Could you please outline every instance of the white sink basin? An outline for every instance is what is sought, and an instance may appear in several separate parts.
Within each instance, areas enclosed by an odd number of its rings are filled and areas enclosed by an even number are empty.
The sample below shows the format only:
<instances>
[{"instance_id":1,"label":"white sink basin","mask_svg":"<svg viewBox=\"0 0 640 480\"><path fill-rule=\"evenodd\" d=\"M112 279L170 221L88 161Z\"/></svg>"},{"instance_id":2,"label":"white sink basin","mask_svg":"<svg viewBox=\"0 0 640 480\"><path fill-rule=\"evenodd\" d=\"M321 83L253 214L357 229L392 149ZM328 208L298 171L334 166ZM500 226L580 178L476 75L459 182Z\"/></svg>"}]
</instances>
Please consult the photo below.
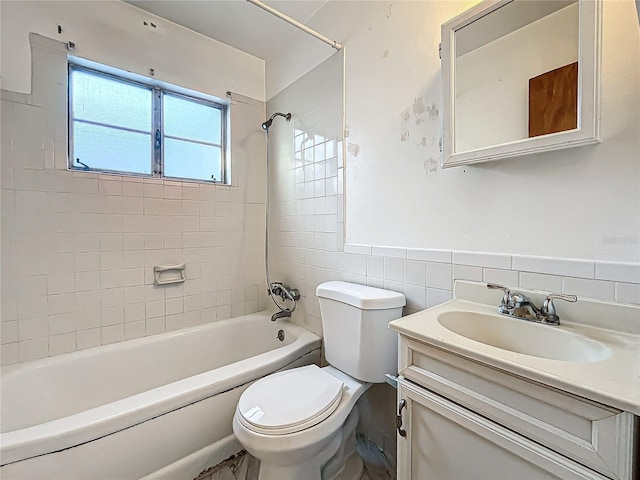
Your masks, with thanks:
<instances>
[{"instance_id":1,"label":"white sink basin","mask_svg":"<svg viewBox=\"0 0 640 480\"><path fill-rule=\"evenodd\" d=\"M596 362L604 360L611 355L611 351L608 347L597 342L553 326L537 324L524 320L514 319L497 315L491 315L462 311L451 311L442 313L437 318L438 322L447 329L457 334L478 342L505 350L521 354L554 360L570 362Z\"/></svg>"}]
</instances>

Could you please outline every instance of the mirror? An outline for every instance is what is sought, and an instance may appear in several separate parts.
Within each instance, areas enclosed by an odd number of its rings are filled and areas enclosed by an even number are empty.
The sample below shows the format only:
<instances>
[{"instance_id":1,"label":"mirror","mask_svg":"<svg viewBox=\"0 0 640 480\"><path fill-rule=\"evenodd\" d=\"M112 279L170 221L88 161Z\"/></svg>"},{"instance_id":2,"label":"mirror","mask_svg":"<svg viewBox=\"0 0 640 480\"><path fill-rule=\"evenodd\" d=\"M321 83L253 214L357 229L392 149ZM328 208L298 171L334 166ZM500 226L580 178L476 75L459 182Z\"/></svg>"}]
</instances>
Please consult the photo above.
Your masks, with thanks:
<instances>
[{"instance_id":1,"label":"mirror","mask_svg":"<svg viewBox=\"0 0 640 480\"><path fill-rule=\"evenodd\" d=\"M595 143L599 142L598 85L601 0L487 0L442 26L442 65L444 98L443 167L482 162Z\"/></svg>"}]
</instances>

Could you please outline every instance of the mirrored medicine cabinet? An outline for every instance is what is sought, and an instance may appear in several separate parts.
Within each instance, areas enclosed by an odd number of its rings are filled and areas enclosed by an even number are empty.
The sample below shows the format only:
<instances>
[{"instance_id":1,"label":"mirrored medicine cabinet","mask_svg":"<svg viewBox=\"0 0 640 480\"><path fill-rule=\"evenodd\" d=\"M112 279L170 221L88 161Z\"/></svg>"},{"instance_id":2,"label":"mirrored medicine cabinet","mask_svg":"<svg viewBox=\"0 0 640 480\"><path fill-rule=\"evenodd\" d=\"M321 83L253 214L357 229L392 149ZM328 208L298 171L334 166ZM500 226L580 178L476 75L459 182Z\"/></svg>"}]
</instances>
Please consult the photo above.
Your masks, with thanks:
<instances>
[{"instance_id":1,"label":"mirrored medicine cabinet","mask_svg":"<svg viewBox=\"0 0 640 480\"><path fill-rule=\"evenodd\" d=\"M591 144L599 142L598 88L599 84L601 0L487 0L442 25L443 129L443 167L448 167L501 159Z\"/></svg>"}]
</instances>

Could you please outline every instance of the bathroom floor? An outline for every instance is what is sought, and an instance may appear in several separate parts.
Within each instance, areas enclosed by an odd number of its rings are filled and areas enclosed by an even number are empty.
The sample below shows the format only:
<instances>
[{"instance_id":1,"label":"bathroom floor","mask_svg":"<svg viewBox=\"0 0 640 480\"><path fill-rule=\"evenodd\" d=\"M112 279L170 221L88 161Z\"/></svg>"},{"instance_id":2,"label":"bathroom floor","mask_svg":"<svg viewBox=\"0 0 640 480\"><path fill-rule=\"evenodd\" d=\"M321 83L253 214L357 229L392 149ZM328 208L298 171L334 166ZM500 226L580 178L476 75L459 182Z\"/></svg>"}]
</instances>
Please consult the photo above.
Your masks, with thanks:
<instances>
[{"instance_id":1,"label":"bathroom floor","mask_svg":"<svg viewBox=\"0 0 640 480\"><path fill-rule=\"evenodd\" d=\"M378 447L372 442L367 440L362 434L356 435L356 445L357 453L363 461L364 465L364 473L361 480L396 480L395 460L390 457L385 451Z\"/></svg>"},{"instance_id":2,"label":"bathroom floor","mask_svg":"<svg viewBox=\"0 0 640 480\"><path fill-rule=\"evenodd\" d=\"M215 466L208 468L198 475L194 480L258 480L260 463L256 458L244 451L237 455ZM360 480L395 480L396 477L392 467L378 461L374 460L372 455L365 455L363 460L365 464L364 472Z\"/></svg>"},{"instance_id":3,"label":"bathroom floor","mask_svg":"<svg viewBox=\"0 0 640 480\"><path fill-rule=\"evenodd\" d=\"M258 476L260 463L256 458L244 451L237 455L219 464L207 469L198 475L195 480L257 480Z\"/></svg>"}]
</instances>

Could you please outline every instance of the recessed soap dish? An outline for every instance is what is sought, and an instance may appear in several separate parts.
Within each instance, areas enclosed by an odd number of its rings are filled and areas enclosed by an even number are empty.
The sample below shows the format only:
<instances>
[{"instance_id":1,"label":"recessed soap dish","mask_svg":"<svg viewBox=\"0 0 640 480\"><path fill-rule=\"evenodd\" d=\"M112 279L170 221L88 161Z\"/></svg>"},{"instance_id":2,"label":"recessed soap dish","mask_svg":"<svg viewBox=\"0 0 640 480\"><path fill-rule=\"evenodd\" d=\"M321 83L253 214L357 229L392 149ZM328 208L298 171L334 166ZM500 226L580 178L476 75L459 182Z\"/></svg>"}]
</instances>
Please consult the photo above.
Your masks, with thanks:
<instances>
[{"instance_id":1,"label":"recessed soap dish","mask_svg":"<svg viewBox=\"0 0 640 480\"><path fill-rule=\"evenodd\" d=\"M183 283L186 278L185 273L186 269L186 265L184 264L165 266L154 266L154 285L165 285Z\"/></svg>"}]
</instances>

